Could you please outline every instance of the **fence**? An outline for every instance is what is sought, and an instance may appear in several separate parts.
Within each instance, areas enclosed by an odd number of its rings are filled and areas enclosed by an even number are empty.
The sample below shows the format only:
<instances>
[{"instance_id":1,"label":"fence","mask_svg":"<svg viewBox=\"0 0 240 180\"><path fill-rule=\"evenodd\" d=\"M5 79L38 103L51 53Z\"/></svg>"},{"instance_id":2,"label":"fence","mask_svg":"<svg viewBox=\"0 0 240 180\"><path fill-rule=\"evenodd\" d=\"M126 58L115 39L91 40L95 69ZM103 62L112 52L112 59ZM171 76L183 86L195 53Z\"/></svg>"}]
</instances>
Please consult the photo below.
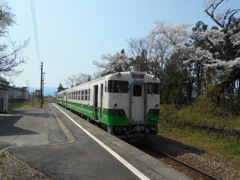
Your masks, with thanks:
<instances>
[{"instance_id":1,"label":"fence","mask_svg":"<svg viewBox=\"0 0 240 180\"><path fill-rule=\"evenodd\" d=\"M8 104L8 109L12 109L16 107L25 103L30 103L29 100L23 99L9 99Z\"/></svg>"}]
</instances>

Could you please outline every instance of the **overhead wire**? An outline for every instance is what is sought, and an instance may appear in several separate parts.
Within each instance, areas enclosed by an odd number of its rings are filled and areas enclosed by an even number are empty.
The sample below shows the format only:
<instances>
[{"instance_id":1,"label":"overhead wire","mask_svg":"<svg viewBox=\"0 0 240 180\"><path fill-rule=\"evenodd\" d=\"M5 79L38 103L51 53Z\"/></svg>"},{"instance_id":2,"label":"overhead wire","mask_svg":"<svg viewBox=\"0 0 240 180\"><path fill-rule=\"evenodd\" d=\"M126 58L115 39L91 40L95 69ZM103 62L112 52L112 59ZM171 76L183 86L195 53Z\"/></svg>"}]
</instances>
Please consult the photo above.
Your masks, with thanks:
<instances>
[{"instance_id":1,"label":"overhead wire","mask_svg":"<svg viewBox=\"0 0 240 180\"><path fill-rule=\"evenodd\" d=\"M30 60L34 65L40 66L38 65L40 64L35 61L29 58L26 60Z\"/></svg>"},{"instance_id":2,"label":"overhead wire","mask_svg":"<svg viewBox=\"0 0 240 180\"><path fill-rule=\"evenodd\" d=\"M40 56L39 43L38 38L37 27L36 16L35 9L35 5L34 0L30 0L31 11L32 17L33 27L35 40L35 44L37 53L37 55L39 63L40 63Z\"/></svg>"}]
</instances>

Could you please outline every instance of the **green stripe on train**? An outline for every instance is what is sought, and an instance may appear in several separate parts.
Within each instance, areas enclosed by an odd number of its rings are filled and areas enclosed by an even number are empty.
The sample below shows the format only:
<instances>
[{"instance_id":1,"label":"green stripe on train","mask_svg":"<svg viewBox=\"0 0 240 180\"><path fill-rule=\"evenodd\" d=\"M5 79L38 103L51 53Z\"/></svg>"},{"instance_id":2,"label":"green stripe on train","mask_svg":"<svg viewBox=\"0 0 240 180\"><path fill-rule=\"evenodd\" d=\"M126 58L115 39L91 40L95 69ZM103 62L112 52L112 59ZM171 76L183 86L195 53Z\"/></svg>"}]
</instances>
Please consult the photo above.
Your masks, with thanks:
<instances>
[{"instance_id":1,"label":"green stripe on train","mask_svg":"<svg viewBox=\"0 0 240 180\"><path fill-rule=\"evenodd\" d=\"M97 109L98 119L98 121L104 124L111 126L130 126L128 118L123 109L108 109L104 108L103 110L102 117L100 111L101 111L99 106ZM92 119L94 119L94 115L93 106L86 105L77 103L69 102L65 103L59 102L61 104L75 111L85 115ZM159 109L150 109L147 115L148 122L147 125L151 125L158 124L159 118Z\"/></svg>"}]
</instances>

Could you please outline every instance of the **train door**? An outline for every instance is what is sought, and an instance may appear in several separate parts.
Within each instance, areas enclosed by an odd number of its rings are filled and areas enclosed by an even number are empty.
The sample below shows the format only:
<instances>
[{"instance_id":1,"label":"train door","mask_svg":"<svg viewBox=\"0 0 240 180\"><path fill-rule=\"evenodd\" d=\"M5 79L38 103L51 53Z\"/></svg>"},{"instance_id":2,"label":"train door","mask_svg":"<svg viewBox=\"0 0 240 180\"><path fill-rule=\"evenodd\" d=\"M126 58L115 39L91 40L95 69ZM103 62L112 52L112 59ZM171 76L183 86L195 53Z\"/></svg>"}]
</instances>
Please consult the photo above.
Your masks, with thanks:
<instances>
[{"instance_id":1,"label":"train door","mask_svg":"<svg viewBox=\"0 0 240 180\"><path fill-rule=\"evenodd\" d=\"M140 83L134 83L133 85L132 83L131 93L130 114L130 120L131 124L144 124L146 121L146 88L144 84Z\"/></svg>"},{"instance_id":2,"label":"train door","mask_svg":"<svg viewBox=\"0 0 240 180\"><path fill-rule=\"evenodd\" d=\"M94 93L93 91L94 95L94 101L93 105L94 107L93 106L94 112L94 119L97 120L98 120L98 115L97 111L98 105L98 85L95 85L94 88Z\"/></svg>"},{"instance_id":3,"label":"train door","mask_svg":"<svg viewBox=\"0 0 240 180\"><path fill-rule=\"evenodd\" d=\"M66 92L64 92L62 96L62 105L64 105L65 107L66 103Z\"/></svg>"},{"instance_id":4,"label":"train door","mask_svg":"<svg viewBox=\"0 0 240 180\"><path fill-rule=\"evenodd\" d=\"M100 93L100 115L102 119L103 117L103 84L101 84Z\"/></svg>"},{"instance_id":5,"label":"train door","mask_svg":"<svg viewBox=\"0 0 240 180\"><path fill-rule=\"evenodd\" d=\"M65 92L63 92L62 97L62 105L64 105L65 97Z\"/></svg>"}]
</instances>

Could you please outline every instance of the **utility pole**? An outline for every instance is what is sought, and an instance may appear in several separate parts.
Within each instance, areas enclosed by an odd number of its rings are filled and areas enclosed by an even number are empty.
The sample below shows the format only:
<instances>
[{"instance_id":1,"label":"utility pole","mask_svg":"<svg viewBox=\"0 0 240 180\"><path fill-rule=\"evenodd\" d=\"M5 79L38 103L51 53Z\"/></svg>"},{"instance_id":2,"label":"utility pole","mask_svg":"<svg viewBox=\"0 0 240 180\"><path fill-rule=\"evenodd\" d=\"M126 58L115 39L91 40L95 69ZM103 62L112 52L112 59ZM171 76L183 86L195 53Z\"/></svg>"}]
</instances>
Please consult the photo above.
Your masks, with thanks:
<instances>
[{"instance_id":1,"label":"utility pole","mask_svg":"<svg viewBox=\"0 0 240 180\"><path fill-rule=\"evenodd\" d=\"M34 108L35 104L35 92L32 92L32 105Z\"/></svg>"},{"instance_id":2,"label":"utility pole","mask_svg":"<svg viewBox=\"0 0 240 180\"><path fill-rule=\"evenodd\" d=\"M40 89L40 106L42 109L43 99L43 62L41 62L41 76Z\"/></svg>"}]
</instances>

